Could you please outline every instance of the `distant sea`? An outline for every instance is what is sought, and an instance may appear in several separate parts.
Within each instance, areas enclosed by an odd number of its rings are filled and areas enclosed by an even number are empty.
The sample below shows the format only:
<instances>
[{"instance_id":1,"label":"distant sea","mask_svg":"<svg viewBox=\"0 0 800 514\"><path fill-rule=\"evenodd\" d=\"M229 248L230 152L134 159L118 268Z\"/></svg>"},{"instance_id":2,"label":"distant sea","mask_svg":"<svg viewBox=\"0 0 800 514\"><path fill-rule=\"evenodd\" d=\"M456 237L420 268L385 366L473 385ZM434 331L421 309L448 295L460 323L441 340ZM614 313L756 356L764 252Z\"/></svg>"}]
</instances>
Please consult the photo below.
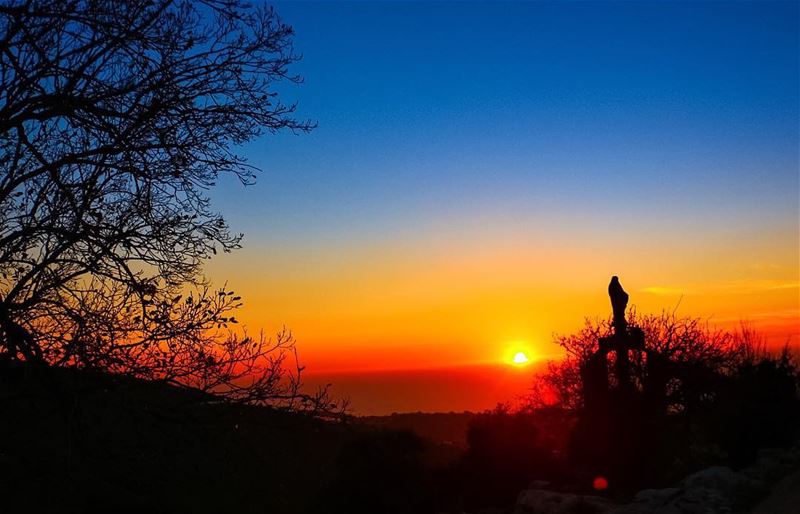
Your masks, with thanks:
<instances>
[{"instance_id":1,"label":"distant sea","mask_svg":"<svg viewBox=\"0 0 800 514\"><path fill-rule=\"evenodd\" d=\"M320 386L330 383L333 396L349 398L351 413L355 415L387 415L393 413L424 412L447 412L480 411L492 408L498 403L516 403L527 393L531 386L533 374L544 367L544 363L532 363L523 367L507 365L478 365L416 370L368 371L320 373L307 372L302 377L307 390L313 390Z\"/></svg>"}]
</instances>

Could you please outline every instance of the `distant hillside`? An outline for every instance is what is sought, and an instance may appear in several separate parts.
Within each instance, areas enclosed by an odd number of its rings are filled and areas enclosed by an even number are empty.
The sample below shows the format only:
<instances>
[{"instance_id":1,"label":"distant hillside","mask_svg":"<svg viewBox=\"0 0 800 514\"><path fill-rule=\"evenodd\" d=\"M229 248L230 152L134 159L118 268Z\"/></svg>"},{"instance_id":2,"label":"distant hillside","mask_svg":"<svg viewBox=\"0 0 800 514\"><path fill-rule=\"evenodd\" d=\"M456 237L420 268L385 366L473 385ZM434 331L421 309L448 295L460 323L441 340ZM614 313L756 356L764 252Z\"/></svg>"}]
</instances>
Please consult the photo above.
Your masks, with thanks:
<instances>
[{"instance_id":1,"label":"distant hillside","mask_svg":"<svg viewBox=\"0 0 800 514\"><path fill-rule=\"evenodd\" d=\"M414 413L396 413L386 416L365 416L357 418L360 422L371 426L393 430L408 430L426 439L463 448L467 446L466 436L469 423L477 415L471 412L428 413L416 412Z\"/></svg>"}]
</instances>

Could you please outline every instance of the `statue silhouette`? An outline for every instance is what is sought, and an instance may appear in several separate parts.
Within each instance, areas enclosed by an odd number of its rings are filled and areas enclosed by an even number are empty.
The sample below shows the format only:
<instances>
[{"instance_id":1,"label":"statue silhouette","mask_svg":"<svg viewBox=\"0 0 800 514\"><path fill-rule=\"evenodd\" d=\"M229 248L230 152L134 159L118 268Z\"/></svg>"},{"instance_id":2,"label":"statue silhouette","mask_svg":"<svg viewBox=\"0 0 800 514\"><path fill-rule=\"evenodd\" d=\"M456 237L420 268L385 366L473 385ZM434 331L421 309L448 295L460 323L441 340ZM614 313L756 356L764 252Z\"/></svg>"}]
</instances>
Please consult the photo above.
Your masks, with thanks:
<instances>
[{"instance_id":1,"label":"statue silhouette","mask_svg":"<svg viewBox=\"0 0 800 514\"><path fill-rule=\"evenodd\" d=\"M593 476L603 476L619 487L637 483L648 464L647 446L653 433L653 422L666 412L666 391L671 371L669 359L652 349L646 348L644 332L640 327L628 324L625 314L629 299L617 276L613 276L607 286L613 312L612 333L597 340L597 348L582 362L580 370L584 403L571 438L571 453L578 464L591 471ZM638 366L636 378L632 376L632 357ZM610 367L610 356L614 363ZM641 364L646 364L644 371Z\"/></svg>"},{"instance_id":2,"label":"statue silhouette","mask_svg":"<svg viewBox=\"0 0 800 514\"><path fill-rule=\"evenodd\" d=\"M608 287L608 293L612 304L613 318L613 322L615 329L618 333L625 330L627 323L625 319L625 312L629 298L629 296L622 287L617 276L612 276L611 280Z\"/></svg>"}]
</instances>

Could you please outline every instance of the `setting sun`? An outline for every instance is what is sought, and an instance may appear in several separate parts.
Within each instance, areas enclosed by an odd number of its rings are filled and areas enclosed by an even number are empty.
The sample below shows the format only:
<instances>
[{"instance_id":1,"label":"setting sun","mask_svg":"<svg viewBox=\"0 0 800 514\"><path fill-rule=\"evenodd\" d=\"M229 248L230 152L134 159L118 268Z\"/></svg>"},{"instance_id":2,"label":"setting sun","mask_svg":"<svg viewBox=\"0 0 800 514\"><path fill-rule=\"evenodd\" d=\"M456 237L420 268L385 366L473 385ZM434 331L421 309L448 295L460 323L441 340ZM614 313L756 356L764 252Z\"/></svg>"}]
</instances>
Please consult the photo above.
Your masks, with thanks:
<instances>
[{"instance_id":1,"label":"setting sun","mask_svg":"<svg viewBox=\"0 0 800 514\"><path fill-rule=\"evenodd\" d=\"M517 352L513 357L512 362L517 365L523 365L529 363L529 359L525 353L521 352Z\"/></svg>"}]
</instances>

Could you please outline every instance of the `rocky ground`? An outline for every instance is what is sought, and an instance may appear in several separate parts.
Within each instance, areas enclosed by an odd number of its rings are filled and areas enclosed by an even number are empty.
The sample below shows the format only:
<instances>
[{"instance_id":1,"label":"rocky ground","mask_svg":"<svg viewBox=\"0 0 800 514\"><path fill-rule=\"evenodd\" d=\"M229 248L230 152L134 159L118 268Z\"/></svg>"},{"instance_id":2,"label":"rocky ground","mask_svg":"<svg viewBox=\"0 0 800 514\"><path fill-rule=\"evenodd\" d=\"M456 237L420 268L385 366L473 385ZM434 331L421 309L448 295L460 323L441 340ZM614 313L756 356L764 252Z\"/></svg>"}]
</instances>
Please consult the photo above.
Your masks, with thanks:
<instances>
[{"instance_id":1,"label":"rocky ground","mask_svg":"<svg viewBox=\"0 0 800 514\"><path fill-rule=\"evenodd\" d=\"M630 503L623 504L614 503L605 498L597 496L560 493L540 488L533 488L520 492L513 514L746 514L791 514L800 513L800 446L787 450L762 450L754 466L737 471L724 467L713 467L702 470L687 477L676 487L671 488L643 490L636 494Z\"/></svg>"},{"instance_id":2,"label":"rocky ground","mask_svg":"<svg viewBox=\"0 0 800 514\"><path fill-rule=\"evenodd\" d=\"M767 497L763 499L751 510L751 514L794 513L800 511L800 471L796 471L790 475L785 477L774 486Z\"/></svg>"}]
</instances>

